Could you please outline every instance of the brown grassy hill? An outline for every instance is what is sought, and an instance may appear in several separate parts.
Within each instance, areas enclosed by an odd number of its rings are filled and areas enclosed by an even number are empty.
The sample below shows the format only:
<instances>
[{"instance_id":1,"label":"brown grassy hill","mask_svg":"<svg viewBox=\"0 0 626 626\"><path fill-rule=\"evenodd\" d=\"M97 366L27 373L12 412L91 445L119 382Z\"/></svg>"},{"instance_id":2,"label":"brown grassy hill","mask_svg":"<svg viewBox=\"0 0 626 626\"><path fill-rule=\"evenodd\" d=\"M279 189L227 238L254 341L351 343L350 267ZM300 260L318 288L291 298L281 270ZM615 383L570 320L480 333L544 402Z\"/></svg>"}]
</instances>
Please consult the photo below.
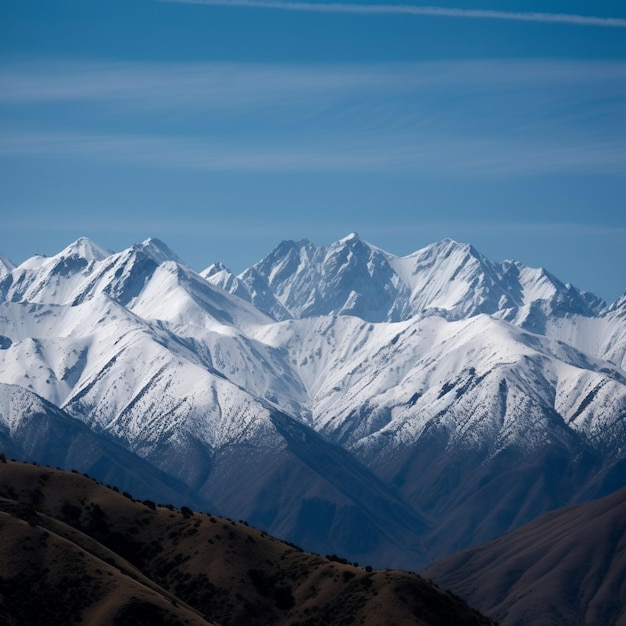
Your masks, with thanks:
<instances>
[{"instance_id":1,"label":"brown grassy hill","mask_svg":"<svg viewBox=\"0 0 626 626\"><path fill-rule=\"evenodd\" d=\"M453 596L412 573L388 570L374 571L309 554L240 523L169 506L155 506L151 501L137 502L82 475L9 461L0 465L0 622L10 624L206 624L235 625L278 624L303 625L331 624L402 625L488 624L492 623Z\"/></svg>"},{"instance_id":2,"label":"brown grassy hill","mask_svg":"<svg viewBox=\"0 0 626 626\"><path fill-rule=\"evenodd\" d=\"M626 488L598 500L557 510L495 540L471 550L464 551L440 561L426 570L425 574L461 596L507 626L555 625L626 626Z\"/></svg>"}]
</instances>

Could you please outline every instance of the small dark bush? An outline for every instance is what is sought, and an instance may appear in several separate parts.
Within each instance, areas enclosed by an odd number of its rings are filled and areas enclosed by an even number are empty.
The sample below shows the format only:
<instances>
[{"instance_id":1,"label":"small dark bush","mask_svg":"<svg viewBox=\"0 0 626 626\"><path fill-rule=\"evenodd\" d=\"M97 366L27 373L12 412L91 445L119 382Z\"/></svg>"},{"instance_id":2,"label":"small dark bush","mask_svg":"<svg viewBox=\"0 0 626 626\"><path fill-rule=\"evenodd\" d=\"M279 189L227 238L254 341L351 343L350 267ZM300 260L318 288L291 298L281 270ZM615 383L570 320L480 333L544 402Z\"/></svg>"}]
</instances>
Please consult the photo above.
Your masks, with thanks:
<instances>
[{"instance_id":1,"label":"small dark bush","mask_svg":"<svg viewBox=\"0 0 626 626\"><path fill-rule=\"evenodd\" d=\"M108 532L109 528L105 511L96 503L92 503L92 508L89 514L89 520L87 526L88 531L99 534Z\"/></svg>"},{"instance_id":2,"label":"small dark bush","mask_svg":"<svg viewBox=\"0 0 626 626\"><path fill-rule=\"evenodd\" d=\"M64 519L70 522L75 522L79 520L81 513L81 508L70 503L67 501L63 503L61 509L61 513Z\"/></svg>"},{"instance_id":3,"label":"small dark bush","mask_svg":"<svg viewBox=\"0 0 626 626\"><path fill-rule=\"evenodd\" d=\"M291 587L287 586L276 587L273 596L276 607L280 610L285 611L291 609L295 604L295 600L293 596Z\"/></svg>"},{"instance_id":4,"label":"small dark bush","mask_svg":"<svg viewBox=\"0 0 626 626\"><path fill-rule=\"evenodd\" d=\"M271 582L268 578L265 573L259 570L255 569L251 569L248 571L248 575L255 589L259 595L263 596L267 596L270 594Z\"/></svg>"},{"instance_id":5,"label":"small dark bush","mask_svg":"<svg viewBox=\"0 0 626 626\"><path fill-rule=\"evenodd\" d=\"M326 559L330 561L337 562L342 564L347 565L348 563L347 559L345 558L340 557L335 554L331 555L326 555Z\"/></svg>"}]
</instances>

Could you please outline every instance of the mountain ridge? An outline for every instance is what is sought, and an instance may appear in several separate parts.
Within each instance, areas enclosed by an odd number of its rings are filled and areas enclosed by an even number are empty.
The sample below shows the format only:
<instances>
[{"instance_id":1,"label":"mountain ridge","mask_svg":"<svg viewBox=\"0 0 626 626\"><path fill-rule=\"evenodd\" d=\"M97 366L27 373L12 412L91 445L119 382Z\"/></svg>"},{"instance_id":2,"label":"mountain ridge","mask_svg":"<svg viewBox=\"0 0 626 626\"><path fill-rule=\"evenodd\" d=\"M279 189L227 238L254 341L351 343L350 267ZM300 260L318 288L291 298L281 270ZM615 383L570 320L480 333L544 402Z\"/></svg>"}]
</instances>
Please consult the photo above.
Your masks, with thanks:
<instances>
[{"instance_id":1,"label":"mountain ridge","mask_svg":"<svg viewBox=\"0 0 626 626\"><path fill-rule=\"evenodd\" d=\"M626 489L623 488L601 499L558 510L537 519L510 533L485 544L452 556L428 568L423 574L434 579L504 624L512 626L522 626L540 623L583 623L590 626L625 623L626 615L623 599L626 586L626 570L622 556L626 545Z\"/></svg>"},{"instance_id":2,"label":"mountain ridge","mask_svg":"<svg viewBox=\"0 0 626 626\"><path fill-rule=\"evenodd\" d=\"M237 276L235 286L227 284L223 278L215 278L216 283L227 289L236 289L242 294L253 278L263 284L262 294L264 301L273 296L294 318L323 314L354 314L368 321L400 321L429 309L454 320L481 312L502 317L521 325L541 324L546 314L575 311L582 315L595 315L606 305L602 299L563 283L543 268L533 269L515 261L491 262L470 245L444 239L403 257L396 256L368 243L355 233L327 246L316 246L307 240L282 242L269 255ZM254 303L262 292L248 290L246 299ZM547 301L548 310L537 310L537 302ZM381 304L372 309L372 293ZM286 319L282 310L275 320Z\"/></svg>"}]
</instances>

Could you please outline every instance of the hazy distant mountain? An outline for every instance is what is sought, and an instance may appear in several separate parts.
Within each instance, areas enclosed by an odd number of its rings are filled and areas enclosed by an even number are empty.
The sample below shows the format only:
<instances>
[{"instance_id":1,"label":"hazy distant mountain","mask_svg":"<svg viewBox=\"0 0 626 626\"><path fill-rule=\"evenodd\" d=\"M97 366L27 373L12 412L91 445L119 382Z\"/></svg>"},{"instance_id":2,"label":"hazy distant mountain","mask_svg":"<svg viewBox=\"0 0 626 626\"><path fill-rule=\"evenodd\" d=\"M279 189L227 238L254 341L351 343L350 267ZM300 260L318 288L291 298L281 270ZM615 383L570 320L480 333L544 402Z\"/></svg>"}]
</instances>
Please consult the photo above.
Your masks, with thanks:
<instances>
[{"instance_id":1,"label":"hazy distant mountain","mask_svg":"<svg viewBox=\"0 0 626 626\"><path fill-rule=\"evenodd\" d=\"M584 624L588 626L626 625L626 558L626 489L622 489L604 498L581 505L560 509L486 544L447 558L429 568L424 574L457 594L506 626L531 626L537 624Z\"/></svg>"},{"instance_id":2,"label":"hazy distant mountain","mask_svg":"<svg viewBox=\"0 0 626 626\"><path fill-rule=\"evenodd\" d=\"M298 623L316 625L359 623L368 625L391 624L446 626L450 624L473 626L492 623L456 598L414 574L390 570L378 571L309 554L246 525L207 514L193 513L188 507L158 506L152 501L136 502L83 476L30 465L0 462L0 621L9 625L41 623L44 614L46 624L88 623L107 624L218 624L225 626Z\"/></svg>"},{"instance_id":3,"label":"hazy distant mountain","mask_svg":"<svg viewBox=\"0 0 626 626\"><path fill-rule=\"evenodd\" d=\"M185 485L226 515L247 520L316 551L340 553L360 561L417 569L432 560L514 528L552 508L606 494L626 483L620 464L626 455L624 419L626 415L626 318L622 300L607 309L599 299L562 283L545 271L527 268L516 262L492 263L470 246L446 240L399 259L351 235L327 247L285 241L266 258L236 278L220 263L198 275L162 242L152 239L113 255L82 238L52 258L35 257L7 271L0 285L0 382L28 389L83 423L98 437L113 441Z\"/></svg>"}]
</instances>

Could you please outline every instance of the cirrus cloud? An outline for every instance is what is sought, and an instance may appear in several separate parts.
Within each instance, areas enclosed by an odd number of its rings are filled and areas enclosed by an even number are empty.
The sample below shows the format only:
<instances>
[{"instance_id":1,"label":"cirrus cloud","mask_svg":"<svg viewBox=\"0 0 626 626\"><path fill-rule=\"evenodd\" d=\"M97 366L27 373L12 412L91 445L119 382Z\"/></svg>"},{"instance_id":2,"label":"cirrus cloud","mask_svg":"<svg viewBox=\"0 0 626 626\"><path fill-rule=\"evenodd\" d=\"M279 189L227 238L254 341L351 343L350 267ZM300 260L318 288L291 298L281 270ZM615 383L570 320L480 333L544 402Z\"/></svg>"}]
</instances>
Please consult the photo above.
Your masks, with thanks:
<instances>
[{"instance_id":1,"label":"cirrus cloud","mask_svg":"<svg viewBox=\"0 0 626 626\"><path fill-rule=\"evenodd\" d=\"M602 17L572 14L537 12L526 12L468 9L400 4L368 4L293 2L278 0L159 0L171 3L250 8L308 12L321 12L367 14L390 14L424 16L479 19L489 19L532 22L567 24L582 26L592 26L626 28L626 19L609 17Z\"/></svg>"}]
</instances>

